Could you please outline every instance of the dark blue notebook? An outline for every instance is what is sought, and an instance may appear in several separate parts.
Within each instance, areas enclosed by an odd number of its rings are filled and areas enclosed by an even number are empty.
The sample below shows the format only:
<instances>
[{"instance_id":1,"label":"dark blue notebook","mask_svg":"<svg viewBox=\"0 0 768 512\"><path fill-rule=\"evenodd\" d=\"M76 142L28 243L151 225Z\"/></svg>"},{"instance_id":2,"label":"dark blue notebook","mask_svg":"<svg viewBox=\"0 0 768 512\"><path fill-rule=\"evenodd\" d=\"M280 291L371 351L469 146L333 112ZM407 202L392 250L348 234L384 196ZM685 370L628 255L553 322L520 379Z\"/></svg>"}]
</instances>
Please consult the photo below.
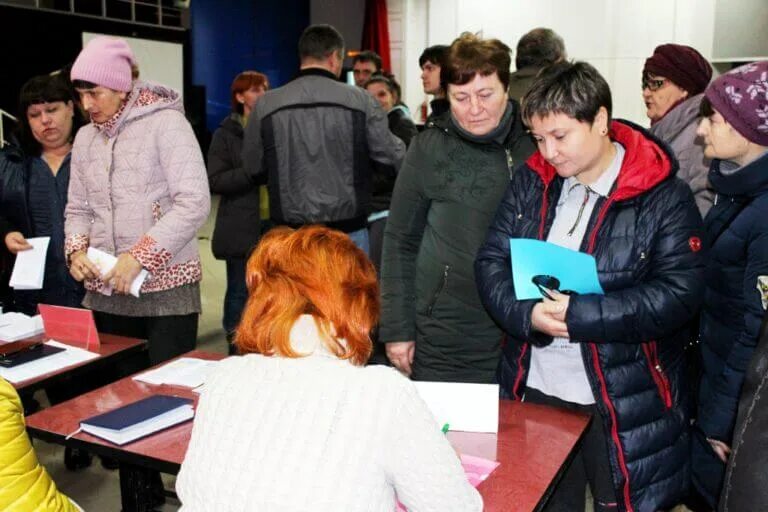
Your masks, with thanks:
<instances>
[{"instance_id":1,"label":"dark blue notebook","mask_svg":"<svg viewBox=\"0 0 768 512\"><path fill-rule=\"evenodd\" d=\"M119 431L153 418L183 406L193 404L193 399L163 395L154 395L149 397L121 407L106 413L89 418L81 421L81 427L86 425Z\"/></svg>"},{"instance_id":2,"label":"dark blue notebook","mask_svg":"<svg viewBox=\"0 0 768 512\"><path fill-rule=\"evenodd\" d=\"M6 354L0 356L0 366L8 368L15 367L33 361L56 354L65 350L64 348L56 347L39 343L21 349L12 353Z\"/></svg>"}]
</instances>

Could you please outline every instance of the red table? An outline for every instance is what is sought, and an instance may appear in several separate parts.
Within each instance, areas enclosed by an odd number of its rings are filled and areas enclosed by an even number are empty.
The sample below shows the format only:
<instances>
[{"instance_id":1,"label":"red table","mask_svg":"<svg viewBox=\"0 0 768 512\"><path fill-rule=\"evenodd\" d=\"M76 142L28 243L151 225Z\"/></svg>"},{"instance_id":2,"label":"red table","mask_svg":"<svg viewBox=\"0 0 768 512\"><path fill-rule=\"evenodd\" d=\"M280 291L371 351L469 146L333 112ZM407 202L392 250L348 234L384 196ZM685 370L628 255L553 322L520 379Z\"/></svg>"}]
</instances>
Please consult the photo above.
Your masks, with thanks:
<instances>
[{"instance_id":1,"label":"red table","mask_svg":"<svg viewBox=\"0 0 768 512\"><path fill-rule=\"evenodd\" d=\"M501 464L478 489L485 500L485 511L531 511L540 509L554 488L565 464L571 457L590 421L588 416L538 405L501 400L499 434L449 432L449 439L462 453L497 459ZM147 469L172 474L179 472L191 434L192 422L181 424L157 434L120 447L85 433L80 433L65 442L65 437L78 428L81 419L105 412L147 396L160 393L197 399L198 395L189 389L172 386L157 386L135 381L129 377L27 417L27 428L32 436L55 443L84 448L94 453L117 458L120 462L121 494L124 512L150 510L142 501L142 488L148 485ZM183 356L217 360L226 356L194 350Z\"/></svg>"},{"instance_id":2,"label":"red table","mask_svg":"<svg viewBox=\"0 0 768 512\"><path fill-rule=\"evenodd\" d=\"M21 394L28 394L40 389L53 385L65 378L72 378L86 372L112 364L134 354L147 349L145 340L114 335L99 333L100 346L97 352L100 357L70 366L30 379L12 385ZM45 339L40 337L41 342Z\"/></svg>"}]
</instances>

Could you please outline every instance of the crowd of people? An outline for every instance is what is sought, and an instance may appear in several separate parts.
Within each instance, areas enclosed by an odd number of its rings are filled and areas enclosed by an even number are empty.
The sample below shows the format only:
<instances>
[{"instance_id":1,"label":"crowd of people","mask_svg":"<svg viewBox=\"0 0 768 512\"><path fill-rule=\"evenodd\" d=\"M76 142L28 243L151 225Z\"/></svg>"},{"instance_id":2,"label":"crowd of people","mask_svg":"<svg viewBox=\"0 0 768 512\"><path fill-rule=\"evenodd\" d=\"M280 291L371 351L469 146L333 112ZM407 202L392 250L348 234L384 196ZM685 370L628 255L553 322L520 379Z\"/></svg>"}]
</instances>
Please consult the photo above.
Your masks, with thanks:
<instances>
[{"instance_id":1,"label":"crowd of people","mask_svg":"<svg viewBox=\"0 0 768 512\"><path fill-rule=\"evenodd\" d=\"M165 361L196 347L202 271L195 234L209 214L211 193L221 195L212 244L214 256L226 262L227 283L222 322L233 357L217 366L201 394L190 446L176 486L185 511L258 509L393 510L396 497L412 511L482 510L482 501L408 379L499 384L501 397L589 413L594 418L544 510L583 511L588 487L595 511L659 511L684 503L695 511L763 509L768 499L756 473L768 450L756 426L768 421L759 407L766 370L768 277L768 62L749 63L712 79L712 67L696 49L681 44L660 44L646 61L639 78L650 129L614 117L610 87L598 70L586 62L568 61L564 41L552 29L536 28L518 41L512 73L512 49L502 41L464 33L450 44L427 47L419 60L424 93L433 97L423 126L416 127L397 81L374 51L362 51L353 58L354 86L340 81L346 44L335 27L313 24L298 41L300 68L295 79L274 89L265 74L244 70L231 83L231 111L213 135L206 162L182 109L178 91L139 79L137 61L125 40L98 36L84 47L67 74L33 77L21 89L19 143L0 152L0 222L5 246L12 255L30 248L27 237L50 236L43 290L13 293L5 307L33 314L39 302L92 309L100 331L148 339L148 365ZM540 301L516 298L510 242L514 238L536 239L593 255L604 294L576 294L546 288ZM87 255L89 247L116 255L118 264L105 275ZM136 297L130 286L142 270L149 272Z\"/></svg>"}]
</instances>

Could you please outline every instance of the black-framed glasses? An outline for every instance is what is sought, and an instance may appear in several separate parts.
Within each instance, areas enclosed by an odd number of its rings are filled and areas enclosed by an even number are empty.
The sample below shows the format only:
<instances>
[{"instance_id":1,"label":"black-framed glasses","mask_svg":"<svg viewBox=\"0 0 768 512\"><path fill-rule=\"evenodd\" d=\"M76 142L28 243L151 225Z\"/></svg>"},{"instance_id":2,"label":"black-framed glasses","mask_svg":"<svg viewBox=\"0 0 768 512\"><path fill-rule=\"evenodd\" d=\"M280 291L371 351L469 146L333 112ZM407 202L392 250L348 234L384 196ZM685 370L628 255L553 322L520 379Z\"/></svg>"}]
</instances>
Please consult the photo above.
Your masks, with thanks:
<instances>
[{"instance_id":1,"label":"black-framed glasses","mask_svg":"<svg viewBox=\"0 0 768 512\"><path fill-rule=\"evenodd\" d=\"M641 82L642 86L641 90L645 90L647 87L650 91L654 92L662 88L667 81L668 80L664 78L658 79L647 77L643 77Z\"/></svg>"},{"instance_id":2,"label":"black-framed glasses","mask_svg":"<svg viewBox=\"0 0 768 512\"><path fill-rule=\"evenodd\" d=\"M531 278L531 280L538 289L542 296L554 301L552 296L547 292L552 291L567 295L576 295L576 292L569 290L559 290L561 283L557 277L549 275L536 275Z\"/></svg>"}]
</instances>

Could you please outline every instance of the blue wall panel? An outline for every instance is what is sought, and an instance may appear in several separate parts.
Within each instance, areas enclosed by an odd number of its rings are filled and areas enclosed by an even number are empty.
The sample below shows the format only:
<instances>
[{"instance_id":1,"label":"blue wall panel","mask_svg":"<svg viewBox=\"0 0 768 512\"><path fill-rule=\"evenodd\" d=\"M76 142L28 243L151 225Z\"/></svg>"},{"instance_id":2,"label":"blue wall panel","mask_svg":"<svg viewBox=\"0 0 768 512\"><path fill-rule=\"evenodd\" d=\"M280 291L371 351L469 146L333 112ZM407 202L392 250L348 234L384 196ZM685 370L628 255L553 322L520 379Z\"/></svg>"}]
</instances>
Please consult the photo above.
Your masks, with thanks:
<instances>
[{"instance_id":1,"label":"blue wall panel","mask_svg":"<svg viewBox=\"0 0 768 512\"><path fill-rule=\"evenodd\" d=\"M230 86L234 77L243 70L252 69L265 73L274 88L290 80L298 70L298 60L296 46L300 34L309 23L309 0L191 0L192 83L206 88L206 116L208 129L213 131L230 111Z\"/></svg>"}]
</instances>

